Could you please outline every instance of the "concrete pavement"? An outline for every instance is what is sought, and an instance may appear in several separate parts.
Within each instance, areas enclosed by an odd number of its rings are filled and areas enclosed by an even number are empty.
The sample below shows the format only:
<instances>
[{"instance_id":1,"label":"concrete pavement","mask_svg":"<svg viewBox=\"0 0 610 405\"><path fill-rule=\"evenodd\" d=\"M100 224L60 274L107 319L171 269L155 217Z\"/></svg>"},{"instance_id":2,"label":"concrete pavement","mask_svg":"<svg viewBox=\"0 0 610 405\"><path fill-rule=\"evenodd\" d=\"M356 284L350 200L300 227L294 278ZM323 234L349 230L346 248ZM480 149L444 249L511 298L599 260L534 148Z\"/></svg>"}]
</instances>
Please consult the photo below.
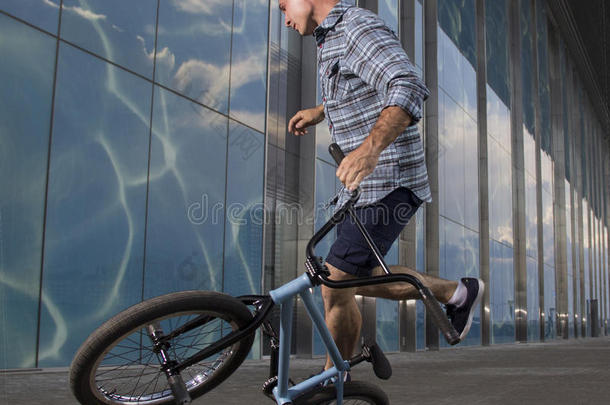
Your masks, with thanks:
<instances>
[{"instance_id":1,"label":"concrete pavement","mask_svg":"<svg viewBox=\"0 0 610 405\"><path fill-rule=\"evenodd\" d=\"M520 404L610 404L610 337L604 337L532 344L521 344L443 349L437 352L396 353L387 355L393 367L393 376L388 382L376 379L369 364L364 362L353 369L353 379L374 382L386 391L392 404L483 404L487 405ZM0 405L78 405L71 395L67 383L67 369L30 372L0 373ZM237 372L213 391L194 401L194 404L273 404L259 392L267 374L267 361L246 361ZM321 358L304 360L296 359L291 362L291 374L296 381L320 369L323 362Z\"/></svg>"}]
</instances>

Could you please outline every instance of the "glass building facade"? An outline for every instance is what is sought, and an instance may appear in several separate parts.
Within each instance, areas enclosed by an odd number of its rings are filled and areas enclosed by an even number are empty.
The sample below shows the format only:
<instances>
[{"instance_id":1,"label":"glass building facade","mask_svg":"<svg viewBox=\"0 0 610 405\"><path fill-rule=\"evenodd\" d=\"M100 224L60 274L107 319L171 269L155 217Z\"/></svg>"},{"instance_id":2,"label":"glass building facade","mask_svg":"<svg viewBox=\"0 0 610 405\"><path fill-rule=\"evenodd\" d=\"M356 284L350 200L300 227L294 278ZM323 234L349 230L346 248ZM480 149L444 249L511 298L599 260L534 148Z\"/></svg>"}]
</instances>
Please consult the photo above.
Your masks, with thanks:
<instances>
[{"instance_id":1,"label":"glass building facade","mask_svg":"<svg viewBox=\"0 0 610 405\"><path fill-rule=\"evenodd\" d=\"M169 292L196 289L221 291L234 295L267 292L302 273L306 242L331 214L325 205L340 186L335 174L336 166L327 151L331 133L324 121L303 137L294 137L285 130L294 112L320 103L314 41L286 28L275 0L182 1L174 0L5 0L0 3L0 273L0 369L66 367L87 335L109 317L140 301ZM608 245L610 156L607 130L596 115L584 82L545 0L376 0L352 2L379 14L398 37L431 91L420 124L434 201L419 210L385 257L389 265L403 265L446 278L482 277L489 289L465 345L482 345L606 335L610 310ZM364 319L363 340L375 339L386 352L445 348L419 300L403 302L357 297ZM298 300L292 352L303 357L323 355L323 345ZM264 339L257 339L251 357L267 355ZM332 242L332 233L316 250L323 257Z\"/></svg>"}]
</instances>

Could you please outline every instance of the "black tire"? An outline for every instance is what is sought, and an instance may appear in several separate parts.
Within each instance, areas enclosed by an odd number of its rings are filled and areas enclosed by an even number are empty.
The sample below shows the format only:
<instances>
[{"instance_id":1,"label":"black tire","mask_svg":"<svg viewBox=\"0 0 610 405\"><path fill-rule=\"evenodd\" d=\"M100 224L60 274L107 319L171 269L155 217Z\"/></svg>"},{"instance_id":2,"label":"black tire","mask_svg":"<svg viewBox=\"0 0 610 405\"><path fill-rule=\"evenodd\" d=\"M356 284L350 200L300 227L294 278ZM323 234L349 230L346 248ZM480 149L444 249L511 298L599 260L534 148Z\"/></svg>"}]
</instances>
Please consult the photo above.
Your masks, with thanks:
<instances>
[{"instance_id":1,"label":"black tire","mask_svg":"<svg viewBox=\"0 0 610 405\"><path fill-rule=\"evenodd\" d=\"M359 381L351 381L344 384L343 404L348 405L373 404L374 405L389 405L389 400L385 392L375 385L370 383ZM330 385L325 387L316 389L292 401L294 405L331 405L336 404L336 389L334 385Z\"/></svg>"},{"instance_id":2,"label":"black tire","mask_svg":"<svg viewBox=\"0 0 610 405\"><path fill-rule=\"evenodd\" d=\"M135 305L118 314L106 322L91 334L76 353L70 369L70 383L73 394L82 405L95 405L144 404L149 405L172 404L174 400L165 375L160 369L157 357L152 350L151 340L146 331L147 324L158 323L165 334L188 321L202 314L212 315L212 320L206 324L169 340L171 360L182 361L232 331L247 325L252 319L252 314L245 304L234 298L222 293L202 291L185 291L157 297ZM248 354L254 339L253 333L232 346L182 371L182 377L192 398L198 397L221 383L241 364Z\"/></svg>"}]
</instances>

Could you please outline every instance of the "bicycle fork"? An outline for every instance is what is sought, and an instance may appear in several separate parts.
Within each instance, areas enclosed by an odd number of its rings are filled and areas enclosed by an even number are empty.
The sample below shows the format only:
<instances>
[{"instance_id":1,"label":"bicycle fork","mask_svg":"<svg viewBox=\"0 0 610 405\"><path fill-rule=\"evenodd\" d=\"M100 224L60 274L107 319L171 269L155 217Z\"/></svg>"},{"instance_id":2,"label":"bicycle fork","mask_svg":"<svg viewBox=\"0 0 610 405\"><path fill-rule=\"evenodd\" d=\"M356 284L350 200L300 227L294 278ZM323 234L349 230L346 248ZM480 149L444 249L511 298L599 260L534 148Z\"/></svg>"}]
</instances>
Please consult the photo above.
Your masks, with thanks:
<instances>
[{"instance_id":1,"label":"bicycle fork","mask_svg":"<svg viewBox=\"0 0 610 405\"><path fill-rule=\"evenodd\" d=\"M170 360L168 351L170 346L168 342L163 341L164 333L159 323L148 324L147 331L152 341L154 346L153 350L157 355L161 368L164 372L167 378L168 383L175 399L176 405L190 404L192 400L188 392L186 385L179 372L175 372L175 367L179 364L174 360Z\"/></svg>"}]
</instances>

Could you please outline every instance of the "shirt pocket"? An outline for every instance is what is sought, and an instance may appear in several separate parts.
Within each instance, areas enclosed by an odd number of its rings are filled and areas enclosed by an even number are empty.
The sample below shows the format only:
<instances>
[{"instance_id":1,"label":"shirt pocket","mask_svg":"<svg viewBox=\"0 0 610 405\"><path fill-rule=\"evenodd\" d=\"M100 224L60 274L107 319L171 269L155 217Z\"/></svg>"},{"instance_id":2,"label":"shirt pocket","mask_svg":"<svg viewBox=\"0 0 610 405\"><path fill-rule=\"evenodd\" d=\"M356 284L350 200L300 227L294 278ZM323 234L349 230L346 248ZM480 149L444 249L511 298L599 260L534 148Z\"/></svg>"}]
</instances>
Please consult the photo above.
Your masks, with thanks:
<instances>
[{"instance_id":1,"label":"shirt pocket","mask_svg":"<svg viewBox=\"0 0 610 405\"><path fill-rule=\"evenodd\" d=\"M322 63L320 67L320 76L322 79L322 83L323 97L327 100L334 100L339 101L343 100L348 96L350 87L349 88L349 83L342 71L340 58L332 58Z\"/></svg>"}]
</instances>

